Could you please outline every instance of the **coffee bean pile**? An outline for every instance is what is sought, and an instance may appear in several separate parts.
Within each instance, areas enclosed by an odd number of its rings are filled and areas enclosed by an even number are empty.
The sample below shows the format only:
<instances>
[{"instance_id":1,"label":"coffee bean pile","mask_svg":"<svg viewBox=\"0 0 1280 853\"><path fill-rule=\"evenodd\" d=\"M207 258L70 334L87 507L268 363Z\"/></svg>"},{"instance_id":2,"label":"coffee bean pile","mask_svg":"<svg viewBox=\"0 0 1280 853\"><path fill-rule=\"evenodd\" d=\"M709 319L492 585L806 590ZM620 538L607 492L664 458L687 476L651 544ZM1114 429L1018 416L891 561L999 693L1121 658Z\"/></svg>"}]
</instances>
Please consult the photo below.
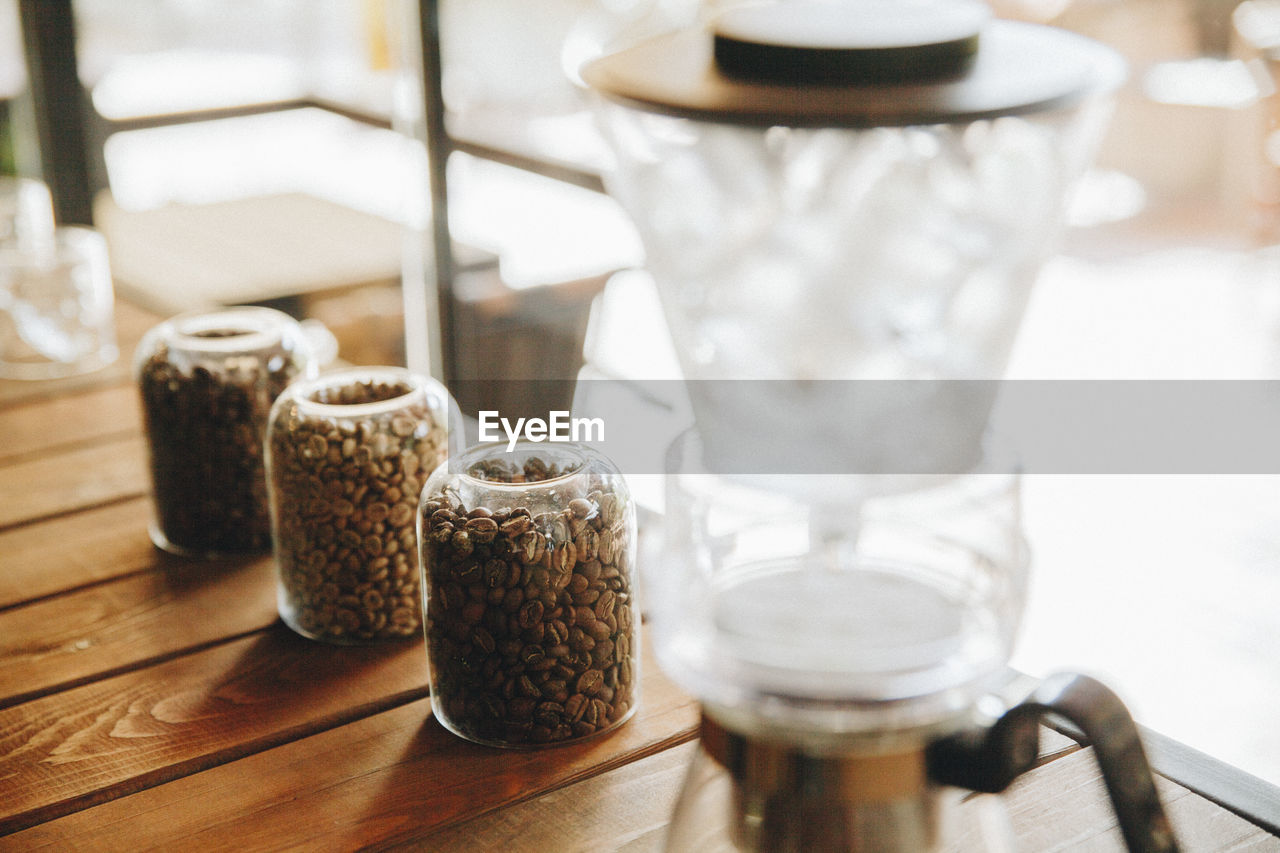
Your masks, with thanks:
<instances>
[{"instance_id":1,"label":"coffee bean pile","mask_svg":"<svg viewBox=\"0 0 1280 853\"><path fill-rule=\"evenodd\" d=\"M631 569L631 509L602 483L584 497L571 500L561 510L533 515L528 508L466 507L442 494L422 501L423 563L427 579L427 638L434 706L443 723L470 740L503 745L525 745L569 741L602 732L624 721L636 704L638 655ZM558 474L535 459L520 473L489 467L470 471L473 477L508 482L535 482Z\"/></svg>"},{"instance_id":2,"label":"coffee bean pile","mask_svg":"<svg viewBox=\"0 0 1280 853\"><path fill-rule=\"evenodd\" d=\"M173 361L168 347L161 344L139 368L139 385L148 440L157 527L171 549L194 555L238 554L265 551L270 547L270 524L263 461L263 440L272 402L303 367L299 359L286 352L228 359L213 370L201 365L186 367ZM212 330L197 337L230 337L241 332Z\"/></svg>"},{"instance_id":3,"label":"coffee bean pile","mask_svg":"<svg viewBox=\"0 0 1280 853\"><path fill-rule=\"evenodd\" d=\"M448 453L445 427L434 419L425 398L379 417L343 419L311 415L294 401L277 414L270 436L270 467L276 518L276 554L280 583L281 617L305 636L337 643L355 643L417 635L422 626L417 545L415 526L417 504L423 481ZM321 391L314 403L357 405L404 397L414 391L410 385L367 381Z\"/></svg>"}]
</instances>

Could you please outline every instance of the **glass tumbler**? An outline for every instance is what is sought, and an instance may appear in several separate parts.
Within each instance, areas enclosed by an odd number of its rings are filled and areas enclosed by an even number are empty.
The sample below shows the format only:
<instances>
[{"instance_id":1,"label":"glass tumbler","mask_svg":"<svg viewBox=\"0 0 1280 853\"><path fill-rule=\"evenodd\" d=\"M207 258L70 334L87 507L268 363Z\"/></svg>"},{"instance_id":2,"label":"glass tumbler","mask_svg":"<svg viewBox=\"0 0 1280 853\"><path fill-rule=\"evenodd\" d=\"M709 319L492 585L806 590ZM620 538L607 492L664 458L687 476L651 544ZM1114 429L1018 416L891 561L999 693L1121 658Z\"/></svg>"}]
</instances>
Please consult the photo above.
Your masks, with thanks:
<instances>
[{"instance_id":1,"label":"glass tumbler","mask_svg":"<svg viewBox=\"0 0 1280 853\"><path fill-rule=\"evenodd\" d=\"M422 625L415 518L423 477L445 459L448 449L449 395L437 381L397 367L362 367L342 370L290 385L273 406L267 436L267 469L278 580L278 604L281 617L293 630L309 638L337 644L361 644L418 635Z\"/></svg>"},{"instance_id":2,"label":"glass tumbler","mask_svg":"<svg viewBox=\"0 0 1280 853\"><path fill-rule=\"evenodd\" d=\"M113 363L118 355L115 331L113 287L105 238L95 230L77 226L65 226L48 233L47 239L28 233L18 233L13 240L0 240L0 377L39 380L88 373ZM15 227L24 228L19 220Z\"/></svg>"},{"instance_id":3,"label":"glass tumbler","mask_svg":"<svg viewBox=\"0 0 1280 853\"><path fill-rule=\"evenodd\" d=\"M426 636L434 714L446 728L469 740L496 746L521 747L581 740L614 729L635 713L639 684L639 613L634 596L635 513L627 483L612 462L590 449L569 443L551 445L522 442L509 451L505 445L479 445L436 469L424 488L419 522L426 608Z\"/></svg>"},{"instance_id":4,"label":"glass tumbler","mask_svg":"<svg viewBox=\"0 0 1280 853\"><path fill-rule=\"evenodd\" d=\"M180 555L205 558L265 552L271 543L262 446L271 405L293 378L316 373L309 342L296 320L270 308L244 307L181 315L157 325L144 336L135 353L134 370L140 391L148 444L155 513L150 536L158 547Z\"/></svg>"}]
</instances>

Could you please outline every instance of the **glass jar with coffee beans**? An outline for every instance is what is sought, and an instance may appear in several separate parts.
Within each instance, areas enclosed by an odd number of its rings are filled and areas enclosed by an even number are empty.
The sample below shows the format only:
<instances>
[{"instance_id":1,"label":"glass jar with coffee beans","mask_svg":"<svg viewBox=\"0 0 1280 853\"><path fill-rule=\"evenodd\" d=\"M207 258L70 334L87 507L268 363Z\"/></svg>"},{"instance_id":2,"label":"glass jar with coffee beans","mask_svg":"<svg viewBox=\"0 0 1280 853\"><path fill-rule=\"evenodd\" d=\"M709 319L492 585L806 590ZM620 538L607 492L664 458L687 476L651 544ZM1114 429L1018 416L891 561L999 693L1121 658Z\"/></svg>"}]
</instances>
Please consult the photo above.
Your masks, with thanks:
<instances>
[{"instance_id":1,"label":"glass jar with coffee beans","mask_svg":"<svg viewBox=\"0 0 1280 853\"><path fill-rule=\"evenodd\" d=\"M610 460L580 445L519 443L510 453L505 445L480 445L435 470L424 487L419 520L426 609L426 633L433 711L443 725L464 738L493 746L526 746L573 741L611 730L631 717L637 705L639 682L639 613L634 595L635 512L625 480Z\"/></svg>"},{"instance_id":2,"label":"glass jar with coffee beans","mask_svg":"<svg viewBox=\"0 0 1280 853\"><path fill-rule=\"evenodd\" d=\"M260 307L243 307L180 315L149 329L136 350L134 364L147 436L154 507L150 538L161 548L185 556L214 557L263 552L270 547L270 527L263 459L263 443L271 405L292 379L316 373L311 346L299 323L282 312Z\"/></svg>"},{"instance_id":3,"label":"glass jar with coffee beans","mask_svg":"<svg viewBox=\"0 0 1280 853\"><path fill-rule=\"evenodd\" d=\"M337 644L360 644L420 635L422 623L415 517L423 478L446 458L449 396L436 380L391 367L350 368L291 385L273 407L267 442L267 463L277 571L279 613L288 626L306 637Z\"/></svg>"}]
</instances>

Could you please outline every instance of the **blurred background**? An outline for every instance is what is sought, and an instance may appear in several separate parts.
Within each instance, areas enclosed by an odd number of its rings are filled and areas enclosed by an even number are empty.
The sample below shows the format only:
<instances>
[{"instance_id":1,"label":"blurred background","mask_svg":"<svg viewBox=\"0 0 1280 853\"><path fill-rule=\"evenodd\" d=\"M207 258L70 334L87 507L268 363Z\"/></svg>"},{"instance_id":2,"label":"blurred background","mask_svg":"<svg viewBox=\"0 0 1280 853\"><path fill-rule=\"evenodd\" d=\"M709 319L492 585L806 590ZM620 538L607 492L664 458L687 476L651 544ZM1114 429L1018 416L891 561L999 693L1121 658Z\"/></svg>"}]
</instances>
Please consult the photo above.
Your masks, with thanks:
<instances>
[{"instance_id":1,"label":"blurred background","mask_svg":"<svg viewBox=\"0 0 1280 853\"><path fill-rule=\"evenodd\" d=\"M108 236L118 297L159 315L218 304L266 304L325 322L338 337L340 357L354 363L405 363L466 379L543 378L571 382L580 375L654 379L679 375L637 240L624 214L599 190L608 159L573 73L580 62L609 46L703 14L716 4L689 0L440 0L438 86L426 78L416 3L372 0L0 0L0 172L42 177L52 185L63 221L92 222ZM1265 0L998 0L997 14L1063 26L1105 41L1127 56L1131 70L1098 162L1073 199L1065 242L1040 277L1010 370L1018 378L1275 379L1280 351L1280 2ZM1027 525L1034 553L1032 599L1015 665L1031 673L1082 667L1115 684L1143 724L1280 785L1280 733L1272 723L1280 706L1280 482L1274 477L1037 477L1026 482ZM437 308L429 269L430 227L443 216L449 224L449 291ZM443 97L444 140L431 152L423 145L431 91ZM429 204L432 167L444 174L448 210Z\"/></svg>"}]
</instances>

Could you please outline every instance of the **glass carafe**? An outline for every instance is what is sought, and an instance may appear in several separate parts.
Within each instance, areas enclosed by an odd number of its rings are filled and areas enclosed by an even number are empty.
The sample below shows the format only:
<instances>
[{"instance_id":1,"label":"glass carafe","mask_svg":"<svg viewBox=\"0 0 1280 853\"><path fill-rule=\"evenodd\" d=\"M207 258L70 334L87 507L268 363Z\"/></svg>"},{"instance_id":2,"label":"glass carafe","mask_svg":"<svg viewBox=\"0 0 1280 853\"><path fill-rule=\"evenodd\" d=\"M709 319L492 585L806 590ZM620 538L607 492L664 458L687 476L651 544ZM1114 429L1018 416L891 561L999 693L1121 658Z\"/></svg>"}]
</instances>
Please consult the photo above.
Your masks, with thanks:
<instances>
[{"instance_id":1,"label":"glass carafe","mask_svg":"<svg viewBox=\"0 0 1280 853\"><path fill-rule=\"evenodd\" d=\"M959 810L960 793L929 780L926 751L930 742L966 728L980 696L998 689L1024 603L1027 555L1020 528L1017 473L983 473L879 483L882 497L866 500L856 515L847 507L801 499L818 488L772 477L742 478L711 473L695 431L678 440L669 456L664 553L646 579L655 644L662 667L703 702L702 739L671 825L668 850L921 851L947 849L983 850L984 830L974 818L975 805ZM832 539L832 529L845 529L849 536Z\"/></svg>"}]
</instances>

